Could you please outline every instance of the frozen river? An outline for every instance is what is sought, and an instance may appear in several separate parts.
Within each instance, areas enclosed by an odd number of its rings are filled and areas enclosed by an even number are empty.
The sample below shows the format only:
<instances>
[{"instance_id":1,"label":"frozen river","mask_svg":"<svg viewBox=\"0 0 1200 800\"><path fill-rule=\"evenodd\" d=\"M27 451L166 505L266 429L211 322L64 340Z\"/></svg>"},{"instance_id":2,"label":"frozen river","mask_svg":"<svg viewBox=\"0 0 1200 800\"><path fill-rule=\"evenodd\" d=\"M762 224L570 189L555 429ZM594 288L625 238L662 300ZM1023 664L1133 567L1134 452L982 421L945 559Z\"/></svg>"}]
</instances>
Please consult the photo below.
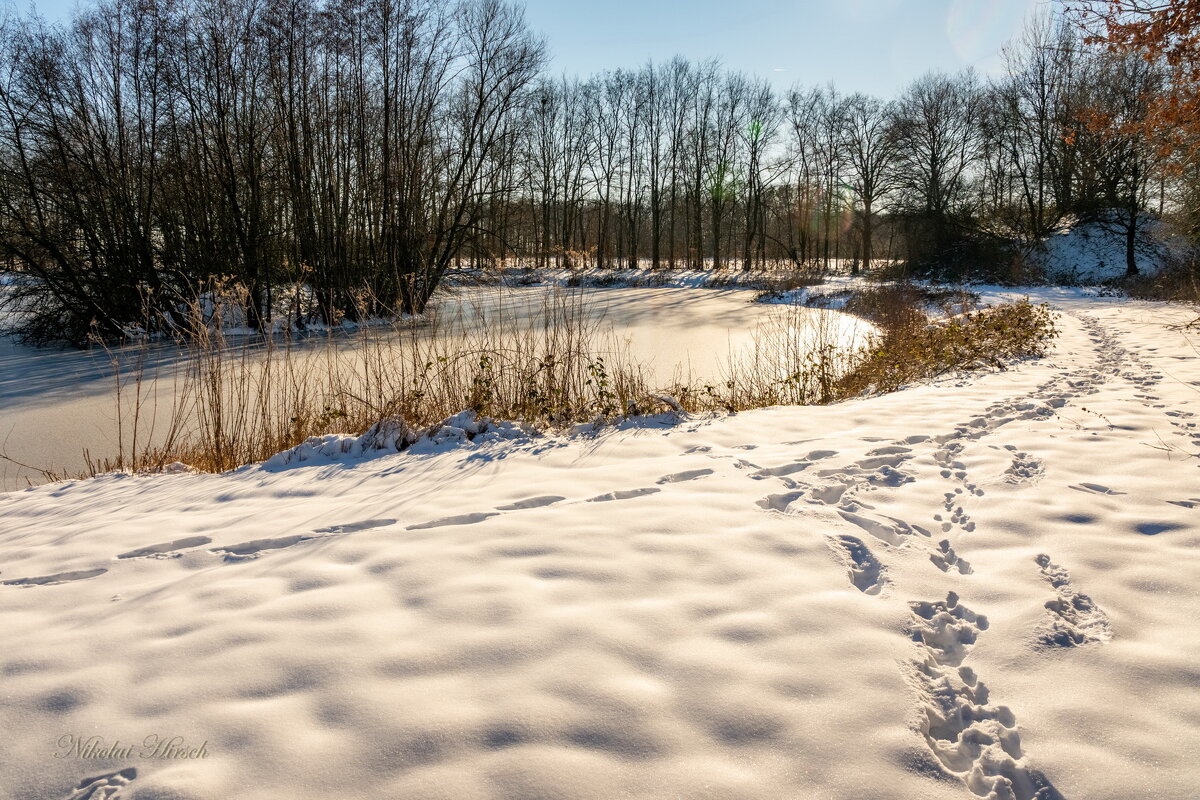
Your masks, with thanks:
<instances>
[{"instance_id":1,"label":"frozen river","mask_svg":"<svg viewBox=\"0 0 1200 800\"><path fill-rule=\"evenodd\" d=\"M117 408L110 356L101 350L85 351L27 347L0 337L0 450L26 467L7 462L0 464L0 490L10 490L41 480L40 467L78 473L85 465L84 451L99 459L117 452ZM704 380L719 377L725 364L752 349L756 333L786 312L783 307L750 302L752 294L745 290L627 288L566 290L592 324L616 341L658 381L665 385L678 374ZM503 319L507 325L539 325L549 288L531 287L516 289L474 288L440 298L438 311L444 320L461 318L468 327L482 320ZM833 324L847 340L859 335L866 325L837 312L802 309L803 315ZM166 346L151 348L150 363L161 377L169 376L177 358L174 348Z\"/></svg>"}]
</instances>

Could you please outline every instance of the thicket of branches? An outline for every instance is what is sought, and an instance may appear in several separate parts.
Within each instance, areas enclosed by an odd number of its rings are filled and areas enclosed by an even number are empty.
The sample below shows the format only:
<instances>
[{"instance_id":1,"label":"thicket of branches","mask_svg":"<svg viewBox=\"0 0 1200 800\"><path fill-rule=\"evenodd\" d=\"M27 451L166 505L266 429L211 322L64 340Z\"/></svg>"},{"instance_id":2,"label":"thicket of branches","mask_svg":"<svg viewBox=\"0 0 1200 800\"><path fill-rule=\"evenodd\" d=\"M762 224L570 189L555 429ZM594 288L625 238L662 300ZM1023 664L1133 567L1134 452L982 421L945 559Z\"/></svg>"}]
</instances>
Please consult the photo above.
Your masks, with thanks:
<instances>
[{"instance_id":1,"label":"thicket of branches","mask_svg":"<svg viewBox=\"0 0 1200 800\"><path fill-rule=\"evenodd\" d=\"M448 3L431 0L131 0L104 1L79 14L65 27L9 19L0 40L0 248L21 278L16 288L29 336L81 341L94 324L105 337L119 335L124 325L147 316L166 327L199 289L215 279L233 279L249 289L248 322L261 327L276 308L271 292L282 283L304 284L325 319L358 314L364 290L373 314L381 310L419 311L463 244L475 236L498 196L509 196L528 90L544 64L543 45L527 30L520 10L499 0Z\"/></svg>"},{"instance_id":2,"label":"thicket of branches","mask_svg":"<svg viewBox=\"0 0 1200 800\"><path fill-rule=\"evenodd\" d=\"M518 7L496 0L102 0L61 26L11 16L0 22L0 267L10 278L5 294L27 338L84 342L92 331L111 338L141 319L166 329L182 324L178 311L221 280L247 287L246 322L264 328L273 316L339 318L420 310L450 268L522 263L546 266L753 268L776 264L810 267L888 259L957 274L976 269L1004 270L1067 215L1100 215L1127 233L1129 265L1143 212L1170 209L1195 184L1143 126L1148 100L1173 78L1167 64L1088 45L1071 22L1051 19L1032 25L1009 49L1007 75L987 82L970 73L926 75L893 100L800 86L780 96L766 82L704 62L678 60L583 78L549 77L542 43L528 28Z\"/></svg>"},{"instance_id":3,"label":"thicket of branches","mask_svg":"<svg viewBox=\"0 0 1200 800\"><path fill-rule=\"evenodd\" d=\"M1169 77L1169 90L1155 93L1147 98L1146 116L1131 122L1144 129L1172 159L1169 168L1180 174L1187 193L1183 201L1184 222L1193 237L1200 236L1200 0L1069 0L1067 6L1069 18L1077 22L1087 33L1086 42L1105 46L1113 53L1139 55L1148 62L1165 68Z\"/></svg>"}]
</instances>

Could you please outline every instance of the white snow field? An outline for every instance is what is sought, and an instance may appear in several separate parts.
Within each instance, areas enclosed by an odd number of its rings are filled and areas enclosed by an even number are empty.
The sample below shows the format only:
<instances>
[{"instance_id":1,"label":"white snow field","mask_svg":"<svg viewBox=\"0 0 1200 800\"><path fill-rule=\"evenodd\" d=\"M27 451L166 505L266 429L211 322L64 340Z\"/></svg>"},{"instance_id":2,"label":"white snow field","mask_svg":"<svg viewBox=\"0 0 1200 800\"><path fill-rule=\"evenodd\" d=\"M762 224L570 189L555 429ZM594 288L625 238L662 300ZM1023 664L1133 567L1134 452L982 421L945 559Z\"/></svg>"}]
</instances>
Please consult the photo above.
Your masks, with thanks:
<instances>
[{"instance_id":1,"label":"white snow field","mask_svg":"<svg viewBox=\"0 0 1200 800\"><path fill-rule=\"evenodd\" d=\"M1167 327L1194 314L1179 306L1090 298L1074 290L1036 290L1061 311L1062 336L1051 356L998 373L962 377L826 407L769 409L718 419L650 420L592 433L539 437L502 425L472 436L465 418L405 452L362 452L367 440L333 440L224 475L109 476L0 494L0 795L15 800L114 800L778 798L1186 800L1200 793L1200 336ZM142 750L150 737L179 738L173 759Z\"/></svg>"}]
</instances>

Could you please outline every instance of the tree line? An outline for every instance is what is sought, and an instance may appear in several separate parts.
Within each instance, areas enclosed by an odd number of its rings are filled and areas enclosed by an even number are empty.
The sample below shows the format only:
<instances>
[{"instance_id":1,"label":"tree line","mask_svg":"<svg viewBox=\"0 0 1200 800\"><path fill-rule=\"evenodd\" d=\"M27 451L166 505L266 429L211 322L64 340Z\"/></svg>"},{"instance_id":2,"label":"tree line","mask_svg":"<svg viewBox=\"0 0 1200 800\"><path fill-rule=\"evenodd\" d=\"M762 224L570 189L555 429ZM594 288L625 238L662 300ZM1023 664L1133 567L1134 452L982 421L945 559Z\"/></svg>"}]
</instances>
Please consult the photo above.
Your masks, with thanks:
<instances>
[{"instance_id":1,"label":"tree line","mask_svg":"<svg viewBox=\"0 0 1200 800\"><path fill-rule=\"evenodd\" d=\"M1011 260L1013 247L1038 241L1069 215L1103 215L1128 233L1130 269L1139 219L1180 197L1188 177L1137 123L1169 75L1155 62L1090 46L1067 20L1048 18L1032 24L1006 51L1007 74L987 81L970 72L925 75L892 100L803 85L779 94L767 82L706 61L675 60L585 77L550 76L544 42L528 28L520 6L495 0L102 0L60 25L10 15L0 20L0 269L9 279L4 295L25 335L35 341L119 337L135 320L175 328L188 301L222 281L245 286L247 323L264 328L275 314L302 317L301 298L326 322L372 314L420 312L448 270L501 265L748 269L781 264L808 269L889 259L954 273Z\"/></svg>"}]
</instances>

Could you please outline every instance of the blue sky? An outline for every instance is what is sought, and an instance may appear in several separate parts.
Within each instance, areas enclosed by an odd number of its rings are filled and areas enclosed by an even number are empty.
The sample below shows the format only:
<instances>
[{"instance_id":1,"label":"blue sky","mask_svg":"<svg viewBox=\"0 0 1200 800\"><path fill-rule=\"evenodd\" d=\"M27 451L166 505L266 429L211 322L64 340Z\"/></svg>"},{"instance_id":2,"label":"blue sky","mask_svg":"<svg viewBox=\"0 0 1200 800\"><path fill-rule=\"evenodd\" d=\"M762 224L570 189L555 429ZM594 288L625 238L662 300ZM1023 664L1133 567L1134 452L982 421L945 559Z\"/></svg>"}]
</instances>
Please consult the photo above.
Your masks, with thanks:
<instances>
[{"instance_id":1,"label":"blue sky","mask_svg":"<svg viewBox=\"0 0 1200 800\"><path fill-rule=\"evenodd\" d=\"M999 69L999 47L1019 29L1027 15L1047 11L1052 0L726 0L526 0L527 16L532 28L545 34L551 47L553 71L586 74L607 68L635 67L651 59L662 62L677 54L697 59L718 56L729 67L766 78L782 90L794 83L821 84L833 81L839 89L893 96L914 78L932 68L951 71L970 65L987 75ZM33 0L33 6L50 18L65 18L77 0ZM21 9L30 0L15 0Z\"/></svg>"},{"instance_id":2,"label":"blue sky","mask_svg":"<svg viewBox=\"0 0 1200 800\"><path fill-rule=\"evenodd\" d=\"M951 71L970 65L986 74L999 69L999 47L1020 29L1027 15L1049 11L1050 0L704 0L526 0L527 15L532 27L546 34L554 57L554 68L571 73L587 73L606 68L635 66L649 59L664 60L677 53L697 59L718 55L727 66L768 78L781 89L797 82L808 84L833 82L842 90L893 96L910 80L931 69Z\"/></svg>"}]
</instances>

